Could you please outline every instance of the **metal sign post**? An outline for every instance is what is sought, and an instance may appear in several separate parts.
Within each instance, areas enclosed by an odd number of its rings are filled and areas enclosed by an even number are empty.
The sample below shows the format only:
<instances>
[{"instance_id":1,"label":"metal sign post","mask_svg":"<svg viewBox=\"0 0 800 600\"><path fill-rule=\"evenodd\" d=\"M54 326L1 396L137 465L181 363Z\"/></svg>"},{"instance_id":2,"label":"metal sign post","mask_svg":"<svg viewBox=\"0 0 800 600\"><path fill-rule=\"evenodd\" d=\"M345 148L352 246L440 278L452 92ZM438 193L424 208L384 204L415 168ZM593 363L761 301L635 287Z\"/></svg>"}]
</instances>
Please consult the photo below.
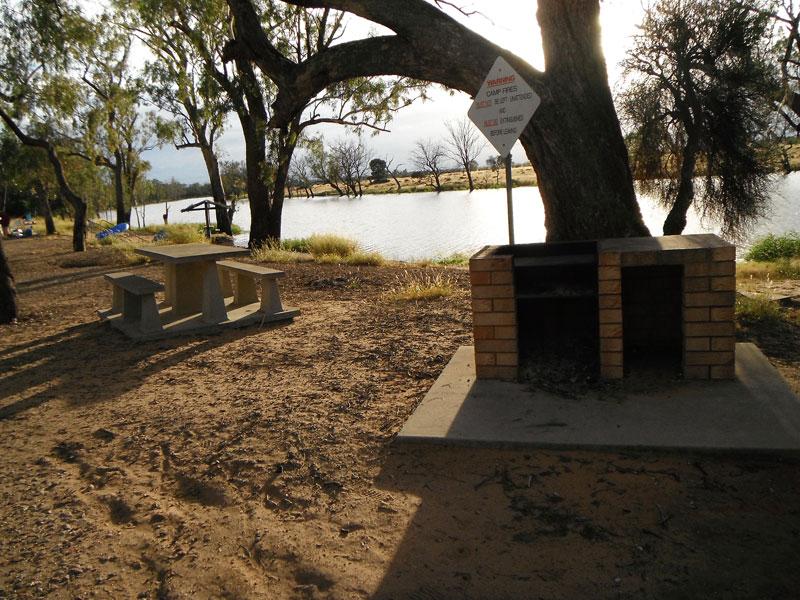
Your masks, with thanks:
<instances>
[{"instance_id":1,"label":"metal sign post","mask_svg":"<svg viewBox=\"0 0 800 600\"><path fill-rule=\"evenodd\" d=\"M507 193L507 208L508 220L509 244L514 245L515 241L514 236L513 205L512 198L512 158L510 152L505 158L506 189Z\"/></svg>"},{"instance_id":2,"label":"metal sign post","mask_svg":"<svg viewBox=\"0 0 800 600\"><path fill-rule=\"evenodd\" d=\"M505 161L509 234L509 242L514 245L511 163L511 149L541 102L540 98L527 83L502 57L498 57L492 67L478 92L468 113L469 117Z\"/></svg>"}]
</instances>

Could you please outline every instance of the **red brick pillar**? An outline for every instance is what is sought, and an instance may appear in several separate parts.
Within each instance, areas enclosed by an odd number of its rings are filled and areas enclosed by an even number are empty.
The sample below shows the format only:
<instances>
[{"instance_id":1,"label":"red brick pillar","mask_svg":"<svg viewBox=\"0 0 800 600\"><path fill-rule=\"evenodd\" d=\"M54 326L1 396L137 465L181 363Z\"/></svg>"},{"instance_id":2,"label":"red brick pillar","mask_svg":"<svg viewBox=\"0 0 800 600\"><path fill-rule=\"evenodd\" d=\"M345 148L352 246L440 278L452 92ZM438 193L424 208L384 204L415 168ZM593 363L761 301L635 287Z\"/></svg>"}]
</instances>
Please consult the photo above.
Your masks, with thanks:
<instances>
[{"instance_id":1,"label":"red brick pillar","mask_svg":"<svg viewBox=\"0 0 800 600\"><path fill-rule=\"evenodd\" d=\"M621 271L621 256L619 252L601 252L598 256L598 297L599 319L600 365L600 376L605 379L619 379L623 377L623 331L622 308Z\"/></svg>"},{"instance_id":2,"label":"red brick pillar","mask_svg":"<svg viewBox=\"0 0 800 600\"><path fill-rule=\"evenodd\" d=\"M735 247L731 245L710 249L711 261L689 262L684 265L683 295L684 335L683 371L686 379L732 379L735 375L735 340L734 309L736 284L735 275Z\"/></svg>"},{"instance_id":3,"label":"red brick pillar","mask_svg":"<svg viewBox=\"0 0 800 600\"><path fill-rule=\"evenodd\" d=\"M470 259L470 278L471 282L476 374L478 379L496 379L512 381L518 379L518 349L516 305L514 294L513 267L513 256L495 256L491 254L491 248L486 248Z\"/></svg>"}]
</instances>

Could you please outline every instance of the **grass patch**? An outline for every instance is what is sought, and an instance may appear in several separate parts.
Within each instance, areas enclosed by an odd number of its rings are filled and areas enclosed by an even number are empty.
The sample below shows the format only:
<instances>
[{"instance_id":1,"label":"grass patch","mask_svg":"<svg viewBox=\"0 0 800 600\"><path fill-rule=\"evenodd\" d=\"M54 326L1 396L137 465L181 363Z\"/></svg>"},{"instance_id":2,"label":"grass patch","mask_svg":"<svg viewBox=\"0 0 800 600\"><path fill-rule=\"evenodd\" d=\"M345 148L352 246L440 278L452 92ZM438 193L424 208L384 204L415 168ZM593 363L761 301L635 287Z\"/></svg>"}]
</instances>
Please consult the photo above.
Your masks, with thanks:
<instances>
[{"instance_id":1,"label":"grass patch","mask_svg":"<svg viewBox=\"0 0 800 600\"><path fill-rule=\"evenodd\" d=\"M768 279L775 280L800 279L800 258L761 262L743 262L737 264L737 277L739 280L748 279Z\"/></svg>"},{"instance_id":2,"label":"grass patch","mask_svg":"<svg viewBox=\"0 0 800 600\"><path fill-rule=\"evenodd\" d=\"M163 236L163 239L158 240L158 243L165 244L201 243L209 241L205 238L204 231L204 226L196 223L188 223L184 224L162 225L161 226L153 225L141 228L131 229L131 233L138 235L142 235ZM114 236L108 236L107 240Z\"/></svg>"},{"instance_id":3,"label":"grass patch","mask_svg":"<svg viewBox=\"0 0 800 600\"><path fill-rule=\"evenodd\" d=\"M330 234L315 234L307 238L284 239L279 243L268 243L259 248L252 253L253 258L260 262L285 263L314 262L321 264L344 264L356 266L379 266L385 264L385 259L379 253L362 251L354 240Z\"/></svg>"},{"instance_id":4,"label":"grass patch","mask_svg":"<svg viewBox=\"0 0 800 600\"><path fill-rule=\"evenodd\" d=\"M735 307L737 320L745 324L749 324L763 322L776 322L782 319L782 312L780 306L775 302L769 300L767 296L763 295L757 295L753 297L749 297L738 295L736 301Z\"/></svg>"},{"instance_id":5,"label":"grass patch","mask_svg":"<svg viewBox=\"0 0 800 600\"><path fill-rule=\"evenodd\" d=\"M281 244L267 243L253 250L251 254L252 258L259 262L276 263L292 263L313 262L314 258L310 253L285 249Z\"/></svg>"},{"instance_id":6,"label":"grass patch","mask_svg":"<svg viewBox=\"0 0 800 600\"><path fill-rule=\"evenodd\" d=\"M53 219L57 234L71 234L73 227L73 220L66 218L54 216ZM34 219L35 223L32 225L32 229L35 234L43 236L46 235L46 226L44 216L38 216ZM15 223L12 219L11 228L15 227ZM24 230L28 226L22 226Z\"/></svg>"},{"instance_id":7,"label":"grass patch","mask_svg":"<svg viewBox=\"0 0 800 600\"><path fill-rule=\"evenodd\" d=\"M103 254L107 256L109 263L118 264L126 266L133 266L146 263L148 258L135 253L135 247L141 246L141 240L121 235L109 236L100 240L90 240L88 245L103 249Z\"/></svg>"},{"instance_id":8,"label":"grass patch","mask_svg":"<svg viewBox=\"0 0 800 600\"><path fill-rule=\"evenodd\" d=\"M790 259L800 257L800 235L796 232L790 232L779 236L772 233L756 241L745 256L746 260L759 262L776 261L783 259Z\"/></svg>"},{"instance_id":9,"label":"grass patch","mask_svg":"<svg viewBox=\"0 0 800 600\"><path fill-rule=\"evenodd\" d=\"M461 253L454 253L444 257L433 258L430 263L441 266L464 266L469 264L470 257L468 255Z\"/></svg>"},{"instance_id":10,"label":"grass patch","mask_svg":"<svg viewBox=\"0 0 800 600\"><path fill-rule=\"evenodd\" d=\"M315 257L326 255L335 255L341 257L347 257L359 250L358 243L353 240L344 237L331 234L314 234L305 240L307 251Z\"/></svg>"},{"instance_id":11,"label":"grass patch","mask_svg":"<svg viewBox=\"0 0 800 600\"><path fill-rule=\"evenodd\" d=\"M397 277L396 285L390 290L388 295L389 299L397 302L420 301L434 300L452 295L455 285L452 277L445 273L431 270L422 272L413 272L405 271Z\"/></svg>"}]
</instances>

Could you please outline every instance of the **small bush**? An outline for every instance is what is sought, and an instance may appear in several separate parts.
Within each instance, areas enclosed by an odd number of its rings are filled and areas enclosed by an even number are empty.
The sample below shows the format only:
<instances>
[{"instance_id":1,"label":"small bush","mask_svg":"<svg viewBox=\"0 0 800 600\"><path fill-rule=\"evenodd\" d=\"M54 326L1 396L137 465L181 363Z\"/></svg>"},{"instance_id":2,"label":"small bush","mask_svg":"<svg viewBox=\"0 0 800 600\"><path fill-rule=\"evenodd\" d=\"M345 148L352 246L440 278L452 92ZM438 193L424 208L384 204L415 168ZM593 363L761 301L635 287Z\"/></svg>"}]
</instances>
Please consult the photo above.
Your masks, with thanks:
<instances>
[{"instance_id":1,"label":"small bush","mask_svg":"<svg viewBox=\"0 0 800 600\"><path fill-rule=\"evenodd\" d=\"M432 264L443 266L460 266L469 264L469 256L462 253L455 253L447 256L435 258L431 260Z\"/></svg>"},{"instance_id":2,"label":"small bush","mask_svg":"<svg viewBox=\"0 0 800 600\"><path fill-rule=\"evenodd\" d=\"M790 232L780 236L770 234L754 243L746 255L746 260L762 262L773 261L800 257L800 235L795 232Z\"/></svg>"},{"instance_id":3,"label":"small bush","mask_svg":"<svg viewBox=\"0 0 800 600\"><path fill-rule=\"evenodd\" d=\"M316 257L320 255L332 254L341 257L346 257L352 254L358 250L358 244L353 240L343 237L330 234L312 234L306 241L307 251Z\"/></svg>"},{"instance_id":4,"label":"small bush","mask_svg":"<svg viewBox=\"0 0 800 600\"><path fill-rule=\"evenodd\" d=\"M252 251L251 255L257 262L280 263L293 263L310 262L314 261L314 257L308 253L292 251L282 248L280 244L267 243Z\"/></svg>"},{"instance_id":5,"label":"small bush","mask_svg":"<svg viewBox=\"0 0 800 600\"><path fill-rule=\"evenodd\" d=\"M384 264L385 260L383 256L376 252L365 252L358 250L346 257L344 262L349 265L360 266L380 266Z\"/></svg>"},{"instance_id":6,"label":"small bush","mask_svg":"<svg viewBox=\"0 0 800 600\"><path fill-rule=\"evenodd\" d=\"M280 248L287 251L309 253L308 238L290 238L281 240L280 244Z\"/></svg>"},{"instance_id":7,"label":"small bush","mask_svg":"<svg viewBox=\"0 0 800 600\"><path fill-rule=\"evenodd\" d=\"M445 273L439 271L411 272L403 271L402 275L398 275L396 285L389 291L388 298L395 301L408 301L431 300L449 296L453 293L455 286L451 277Z\"/></svg>"},{"instance_id":8,"label":"small bush","mask_svg":"<svg viewBox=\"0 0 800 600\"><path fill-rule=\"evenodd\" d=\"M769 300L766 295L746 296L739 295L736 301L736 316L738 320L745 323L762 322L772 322L782 319L782 314L781 309L777 303Z\"/></svg>"}]
</instances>

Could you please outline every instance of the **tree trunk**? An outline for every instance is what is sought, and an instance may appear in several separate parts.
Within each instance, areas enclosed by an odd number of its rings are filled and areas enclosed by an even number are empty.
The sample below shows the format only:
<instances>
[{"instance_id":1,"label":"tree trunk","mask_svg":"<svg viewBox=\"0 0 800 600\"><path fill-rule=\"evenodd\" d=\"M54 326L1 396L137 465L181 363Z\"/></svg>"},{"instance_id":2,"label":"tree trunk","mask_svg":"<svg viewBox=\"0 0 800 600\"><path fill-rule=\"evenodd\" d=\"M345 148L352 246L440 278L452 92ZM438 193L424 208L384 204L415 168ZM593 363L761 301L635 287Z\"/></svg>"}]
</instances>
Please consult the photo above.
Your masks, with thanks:
<instances>
[{"instance_id":1,"label":"tree trunk","mask_svg":"<svg viewBox=\"0 0 800 600\"><path fill-rule=\"evenodd\" d=\"M116 223L129 223L130 219L130 213L126 212L124 186L124 170L122 154L119 150L114 151L115 161L112 168L113 174L116 211Z\"/></svg>"},{"instance_id":2,"label":"tree trunk","mask_svg":"<svg viewBox=\"0 0 800 600\"><path fill-rule=\"evenodd\" d=\"M17 319L18 314L17 297L14 280L3 247L2 241L0 241L0 324L5 324L13 322Z\"/></svg>"},{"instance_id":3,"label":"tree trunk","mask_svg":"<svg viewBox=\"0 0 800 600\"><path fill-rule=\"evenodd\" d=\"M80 204L73 204L75 214L73 228L73 247L74 251L79 252L85 251L86 226L87 210L87 206L85 202L81 202Z\"/></svg>"},{"instance_id":4,"label":"tree trunk","mask_svg":"<svg viewBox=\"0 0 800 600\"><path fill-rule=\"evenodd\" d=\"M469 164L465 164L465 168L468 180L469 190L470 193L474 191L474 185L470 167Z\"/></svg>"},{"instance_id":5,"label":"tree trunk","mask_svg":"<svg viewBox=\"0 0 800 600\"><path fill-rule=\"evenodd\" d=\"M687 213L692 203L694 196L694 187L693 180L696 163L696 157L698 144L694 136L690 136L685 147L681 167L679 185L675 201L666 218L663 227L663 235L681 235L687 223Z\"/></svg>"},{"instance_id":6,"label":"tree trunk","mask_svg":"<svg viewBox=\"0 0 800 600\"><path fill-rule=\"evenodd\" d=\"M607 79L606 67L600 43L599 6L597 0L540 0L537 15L541 27L546 66L545 79L547 94L520 139L535 170L545 211L545 222L548 241L648 235L636 200L628 157Z\"/></svg>"},{"instance_id":7,"label":"tree trunk","mask_svg":"<svg viewBox=\"0 0 800 600\"><path fill-rule=\"evenodd\" d=\"M53 235L57 233L47 192L45 188L41 182L37 180L33 183L36 190L38 201L40 211L45 220L46 232L47 235Z\"/></svg>"},{"instance_id":8,"label":"tree trunk","mask_svg":"<svg viewBox=\"0 0 800 600\"><path fill-rule=\"evenodd\" d=\"M435 185L434 185L436 193L440 193L442 191L439 177L438 173L433 172L433 174Z\"/></svg>"},{"instance_id":9,"label":"tree trunk","mask_svg":"<svg viewBox=\"0 0 800 600\"><path fill-rule=\"evenodd\" d=\"M218 228L227 235L233 235L231 220L229 217L223 183L221 177L218 160L211 147L201 142L201 150L208 174L211 188L213 201L218 204L225 206L225 209L219 206L215 207L215 215Z\"/></svg>"}]
</instances>

